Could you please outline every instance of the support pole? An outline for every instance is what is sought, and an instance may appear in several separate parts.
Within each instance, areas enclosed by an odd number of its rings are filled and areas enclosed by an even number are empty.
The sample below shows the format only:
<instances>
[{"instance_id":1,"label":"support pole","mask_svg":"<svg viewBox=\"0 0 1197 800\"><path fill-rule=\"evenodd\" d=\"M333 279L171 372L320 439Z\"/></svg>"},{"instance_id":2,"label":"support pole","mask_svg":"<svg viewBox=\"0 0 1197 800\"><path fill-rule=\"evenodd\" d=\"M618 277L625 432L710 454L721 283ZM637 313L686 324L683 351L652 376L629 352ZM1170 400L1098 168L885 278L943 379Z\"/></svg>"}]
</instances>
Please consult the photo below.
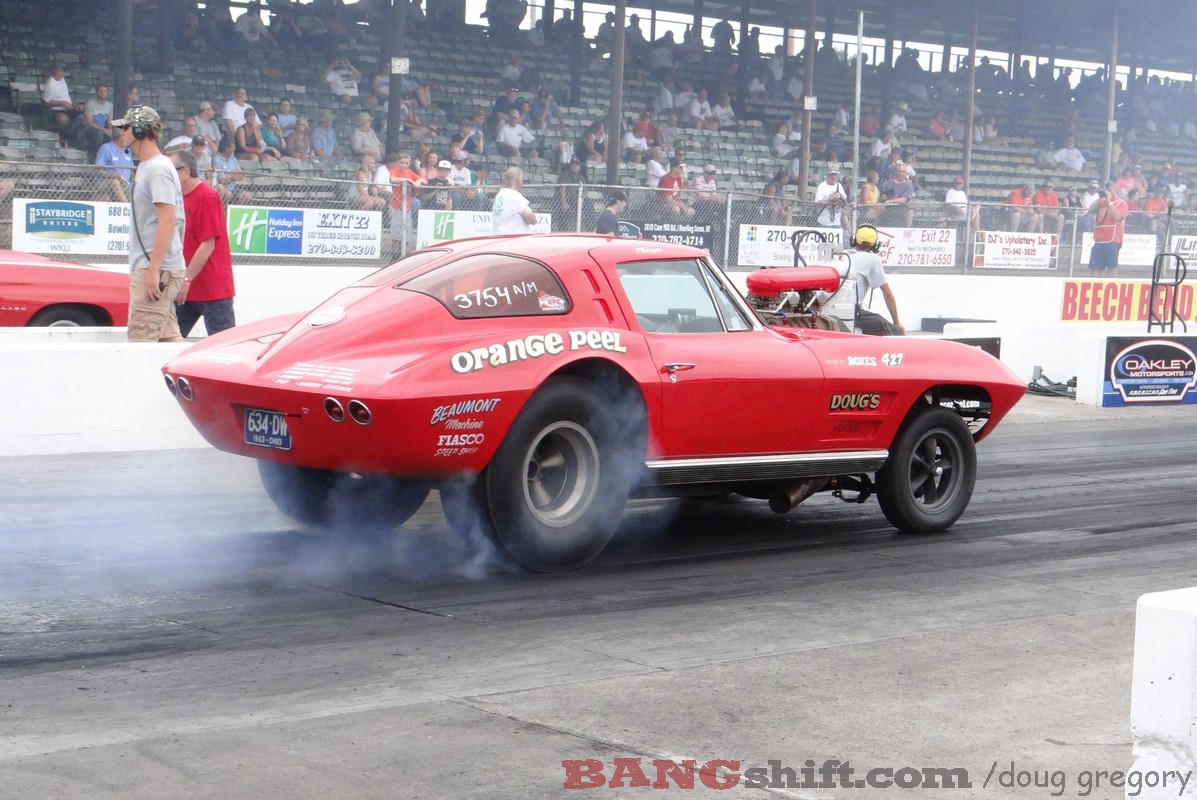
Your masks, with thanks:
<instances>
[{"instance_id":1,"label":"support pole","mask_svg":"<svg viewBox=\"0 0 1197 800\"><path fill-rule=\"evenodd\" d=\"M802 154L799 178L799 199L806 202L808 187L812 113L808 104L810 99L814 96L813 87L815 61L817 13L817 0L809 0L808 17L806 25L804 50L805 72L805 82L803 120Z\"/></svg>"},{"instance_id":2,"label":"support pole","mask_svg":"<svg viewBox=\"0 0 1197 800\"><path fill-rule=\"evenodd\" d=\"M622 128L621 121L625 50L626 44L625 18L627 5L625 0L617 0L615 8L615 38L612 50L612 66L607 125L606 166L606 185L611 186L619 185L620 145L622 138Z\"/></svg>"},{"instance_id":3,"label":"support pole","mask_svg":"<svg viewBox=\"0 0 1197 800\"><path fill-rule=\"evenodd\" d=\"M1106 76L1107 82L1107 106L1105 148L1103 162L1104 168L1103 181L1110 179L1112 169L1113 141L1115 125L1116 79L1116 73L1118 62L1118 43L1120 24L1120 5L1115 0L1112 17L1111 44L1108 71Z\"/></svg>"},{"instance_id":4,"label":"support pole","mask_svg":"<svg viewBox=\"0 0 1197 800\"><path fill-rule=\"evenodd\" d=\"M971 164L974 135L974 117L976 82L978 26L980 0L973 0L973 14L969 47L969 68L966 105L965 138L963 149L963 161L962 168L965 181L965 192L969 189L971 173Z\"/></svg>"}]
</instances>

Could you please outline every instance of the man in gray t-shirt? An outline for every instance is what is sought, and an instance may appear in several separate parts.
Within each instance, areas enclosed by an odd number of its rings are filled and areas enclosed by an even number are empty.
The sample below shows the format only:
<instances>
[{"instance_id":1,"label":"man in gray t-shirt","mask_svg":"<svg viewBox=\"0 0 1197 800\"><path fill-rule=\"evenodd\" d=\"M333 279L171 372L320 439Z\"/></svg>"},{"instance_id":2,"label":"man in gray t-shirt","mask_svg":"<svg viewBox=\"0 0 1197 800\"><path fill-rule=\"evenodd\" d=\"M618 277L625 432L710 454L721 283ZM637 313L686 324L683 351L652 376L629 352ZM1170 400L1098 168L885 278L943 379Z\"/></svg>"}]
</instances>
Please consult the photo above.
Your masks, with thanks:
<instances>
[{"instance_id":1,"label":"man in gray t-shirt","mask_svg":"<svg viewBox=\"0 0 1197 800\"><path fill-rule=\"evenodd\" d=\"M130 306L128 336L129 341L184 341L179 330L173 301L186 278L186 266L182 253L182 241L185 224L181 185L174 164L160 152L158 142L163 129L160 118L155 110L147 106L135 106L122 118L113 122L118 147L127 147L138 162L132 194L132 221L130 233Z\"/></svg>"}]
</instances>

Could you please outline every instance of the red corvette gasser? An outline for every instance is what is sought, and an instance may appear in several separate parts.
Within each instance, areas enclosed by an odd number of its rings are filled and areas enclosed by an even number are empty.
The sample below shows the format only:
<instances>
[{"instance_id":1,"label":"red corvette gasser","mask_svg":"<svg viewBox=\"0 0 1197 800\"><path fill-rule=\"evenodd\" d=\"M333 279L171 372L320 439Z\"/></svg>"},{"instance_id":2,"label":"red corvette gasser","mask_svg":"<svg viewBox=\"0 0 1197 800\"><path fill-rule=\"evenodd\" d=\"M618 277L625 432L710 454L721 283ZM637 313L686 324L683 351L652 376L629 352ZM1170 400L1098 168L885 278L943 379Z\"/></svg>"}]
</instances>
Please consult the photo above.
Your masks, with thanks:
<instances>
[{"instance_id":1,"label":"red corvette gasser","mask_svg":"<svg viewBox=\"0 0 1197 800\"><path fill-rule=\"evenodd\" d=\"M338 293L311 312L234 328L191 347L163 367L167 384L194 425L216 447L257 459L266 490L281 509L305 524L331 525L371 513L399 525L438 487L451 526L480 526L522 564L537 571L576 567L599 553L614 532L630 493L735 492L768 500L775 510L784 512L817 491L876 493L886 518L903 532L938 532L951 526L968 505L975 478L975 442L987 434L1024 394L1025 385L1001 363L977 349L936 339L890 338L766 326L704 252L687 247L582 234L466 239L414 253Z\"/></svg>"},{"instance_id":2,"label":"red corvette gasser","mask_svg":"<svg viewBox=\"0 0 1197 800\"><path fill-rule=\"evenodd\" d=\"M0 326L66 327L71 326L126 326L129 298L129 280L127 272L48 258L38 255L0 249Z\"/></svg>"}]
</instances>

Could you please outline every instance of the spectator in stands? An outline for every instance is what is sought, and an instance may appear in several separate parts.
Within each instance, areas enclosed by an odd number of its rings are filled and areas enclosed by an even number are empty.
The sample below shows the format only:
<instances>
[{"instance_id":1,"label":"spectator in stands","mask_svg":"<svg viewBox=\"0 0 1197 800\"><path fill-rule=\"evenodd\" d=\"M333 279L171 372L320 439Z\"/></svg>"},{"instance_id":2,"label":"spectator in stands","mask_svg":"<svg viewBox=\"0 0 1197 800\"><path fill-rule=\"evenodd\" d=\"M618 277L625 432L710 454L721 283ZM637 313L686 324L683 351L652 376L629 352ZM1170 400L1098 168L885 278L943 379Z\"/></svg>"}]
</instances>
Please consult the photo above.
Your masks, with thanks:
<instances>
[{"instance_id":1,"label":"spectator in stands","mask_svg":"<svg viewBox=\"0 0 1197 800\"><path fill-rule=\"evenodd\" d=\"M726 92L722 92L715 105L711 107L712 116L717 130L727 132L739 132L740 124L734 112L730 95Z\"/></svg>"},{"instance_id":2,"label":"spectator in stands","mask_svg":"<svg viewBox=\"0 0 1197 800\"><path fill-rule=\"evenodd\" d=\"M530 116L526 121L538 132L543 134L548 132L550 121L561 127L564 123L563 116L552 95L546 89L540 89L531 104Z\"/></svg>"},{"instance_id":3,"label":"spectator in stands","mask_svg":"<svg viewBox=\"0 0 1197 800\"><path fill-rule=\"evenodd\" d=\"M575 153L583 163L584 173L588 163L601 163L605 161L606 135L603 121L597 121L592 123L585 129L575 149Z\"/></svg>"},{"instance_id":4,"label":"spectator in stands","mask_svg":"<svg viewBox=\"0 0 1197 800\"><path fill-rule=\"evenodd\" d=\"M932 141L944 141L949 138L948 131L941 111L936 110L932 115L924 131L924 137Z\"/></svg>"},{"instance_id":5,"label":"spectator in stands","mask_svg":"<svg viewBox=\"0 0 1197 800\"><path fill-rule=\"evenodd\" d=\"M890 158L897 140L892 127L886 126L875 139L869 153L868 167L879 170Z\"/></svg>"},{"instance_id":6,"label":"spectator in stands","mask_svg":"<svg viewBox=\"0 0 1197 800\"><path fill-rule=\"evenodd\" d=\"M880 214L881 208L881 192L879 184L879 175L876 170L870 169L866 171L866 180L858 192L858 202L862 218L868 220L876 220Z\"/></svg>"},{"instance_id":7,"label":"spectator in stands","mask_svg":"<svg viewBox=\"0 0 1197 800\"><path fill-rule=\"evenodd\" d=\"M247 99L248 95L247 90L243 85L235 88L233 99L226 101L223 111L223 119L227 134L231 137L235 136L237 131L245 122L245 111L254 108L248 104Z\"/></svg>"},{"instance_id":8,"label":"spectator in stands","mask_svg":"<svg viewBox=\"0 0 1197 800\"><path fill-rule=\"evenodd\" d=\"M185 150L173 154L172 160L177 170L183 194L183 203L186 220L182 243L182 251L186 266L182 284L174 299L179 331L182 337L188 336L199 319L203 318L207 334L211 335L235 326L233 303L235 289L225 216L218 193L204 181L193 154Z\"/></svg>"},{"instance_id":9,"label":"spectator in stands","mask_svg":"<svg viewBox=\"0 0 1197 800\"><path fill-rule=\"evenodd\" d=\"M448 179L451 186L455 188L453 202L454 208L460 210L470 210L476 207L470 202L472 194L469 189L472 183L472 174L469 168L469 155L460 149L460 145L450 144L449 159L453 166L450 170Z\"/></svg>"},{"instance_id":10,"label":"spectator in stands","mask_svg":"<svg viewBox=\"0 0 1197 800\"><path fill-rule=\"evenodd\" d=\"M673 93L674 83L673 78L668 76L662 80L652 103L651 110L660 120L668 111L676 108L674 95Z\"/></svg>"},{"instance_id":11,"label":"spectator in stands","mask_svg":"<svg viewBox=\"0 0 1197 800\"><path fill-rule=\"evenodd\" d=\"M51 67L43 87L42 99L50 129L58 133L60 146L66 147L69 143L69 137L72 121L79 112L78 106L72 101L68 84L65 75L65 63L56 61Z\"/></svg>"},{"instance_id":12,"label":"spectator in stands","mask_svg":"<svg viewBox=\"0 0 1197 800\"><path fill-rule=\"evenodd\" d=\"M451 162L442 158L436 165L436 173L426 181L425 187L420 195L422 209L433 210L451 210L453 206L453 198L448 177L452 167Z\"/></svg>"},{"instance_id":13,"label":"spectator in stands","mask_svg":"<svg viewBox=\"0 0 1197 800\"><path fill-rule=\"evenodd\" d=\"M94 162L97 166L105 168L99 171L99 175L104 178L103 187L96 199L122 203L128 202L134 165L132 154L128 149L118 146L115 141L110 140L99 147Z\"/></svg>"},{"instance_id":14,"label":"spectator in stands","mask_svg":"<svg viewBox=\"0 0 1197 800\"><path fill-rule=\"evenodd\" d=\"M1058 149L1053 140L1047 140L1040 149L1036 152L1035 159L1035 163L1038 168L1045 170L1053 170L1056 166L1056 154Z\"/></svg>"},{"instance_id":15,"label":"spectator in stands","mask_svg":"<svg viewBox=\"0 0 1197 800\"><path fill-rule=\"evenodd\" d=\"M647 157L650 145L645 136L643 128L628 121L626 129L621 139L621 146L624 161L630 163L642 163Z\"/></svg>"},{"instance_id":16,"label":"spectator in stands","mask_svg":"<svg viewBox=\"0 0 1197 800\"><path fill-rule=\"evenodd\" d=\"M109 99L109 90L106 84L100 84L96 86L94 96L84 103L82 115L85 145L90 157L94 158L100 146L112 137L111 121L114 107Z\"/></svg>"},{"instance_id":17,"label":"spectator in stands","mask_svg":"<svg viewBox=\"0 0 1197 800\"><path fill-rule=\"evenodd\" d=\"M946 190L944 201L951 213L959 222L968 218L973 229L979 228L979 207L970 203L968 196L964 188L965 181L963 176L955 176L951 187Z\"/></svg>"},{"instance_id":18,"label":"spectator in stands","mask_svg":"<svg viewBox=\"0 0 1197 800\"><path fill-rule=\"evenodd\" d=\"M777 171L772 178L762 189L762 199L759 205L759 209L769 223L776 225L790 225L792 221L792 209L789 203L784 199L784 190L791 180L787 170L783 169Z\"/></svg>"},{"instance_id":19,"label":"spectator in stands","mask_svg":"<svg viewBox=\"0 0 1197 800\"><path fill-rule=\"evenodd\" d=\"M311 132L311 143L314 160L327 164L339 164L345 161L338 143L336 132L332 125L335 116L332 111L326 110L321 113L318 125Z\"/></svg>"},{"instance_id":20,"label":"spectator in stands","mask_svg":"<svg viewBox=\"0 0 1197 800\"><path fill-rule=\"evenodd\" d=\"M664 207L667 213L678 218L689 218L694 216L696 210L683 200L682 191L685 187L685 181L682 162L675 158L671 160L669 172L661 178L658 187L659 196L664 203Z\"/></svg>"},{"instance_id":21,"label":"spectator in stands","mask_svg":"<svg viewBox=\"0 0 1197 800\"><path fill-rule=\"evenodd\" d=\"M790 126L788 122L780 123L772 141L772 149L776 157L788 160L798 157L801 153L801 132Z\"/></svg>"},{"instance_id":22,"label":"spectator in stands","mask_svg":"<svg viewBox=\"0 0 1197 800\"><path fill-rule=\"evenodd\" d=\"M1135 181L1132 167L1128 165L1121 169L1119 177L1114 182L1114 188L1119 191L1124 193L1135 187Z\"/></svg>"},{"instance_id":23,"label":"spectator in stands","mask_svg":"<svg viewBox=\"0 0 1197 800\"><path fill-rule=\"evenodd\" d=\"M662 148L658 147L652 147L649 151L648 157L644 163L646 168L646 176L645 185L649 188L656 189L659 185L660 180L669 172L662 160Z\"/></svg>"},{"instance_id":24,"label":"spectator in stands","mask_svg":"<svg viewBox=\"0 0 1197 800\"><path fill-rule=\"evenodd\" d=\"M197 170L195 174L202 180L210 184L214 183L212 152L205 137L198 135L193 138L189 151L196 161Z\"/></svg>"},{"instance_id":25,"label":"spectator in stands","mask_svg":"<svg viewBox=\"0 0 1197 800\"><path fill-rule=\"evenodd\" d=\"M174 137L167 143L163 149L163 153L172 153L178 150L186 149L190 149L194 138L199 135L197 119L190 116L184 119L182 133L178 136Z\"/></svg>"},{"instance_id":26,"label":"spectator in stands","mask_svg":"<svg viewBox=\"0 0 1197 800\"><path fill-rule=\"evenodd\" d=\"M372 127L373 117L367 112L359 112L355 118L355 127L350 136L350 150L354 157L359 159L366 154L373 154L377 160L382 157L382 144Z\"/></svg>"},{"instance_id":27,"label":"spectator in stands","mask_svg":"<svg viewBox=\"0 0 1197 800\"><path fill-rule=\"evenodd\" d=\"M508 157L521 156L527 158L538 158L538 152L534 144L536 138L524 124L519 111L512 111L506 123L502 124L496 138L496 146L500 154Z\"/></svg>"},{"instance_id":28,"label":"spectator in stands","mask_svg":"<svg viewBox=\"0 0 1197 800\"><path fill-rule=\"evenodd\" d=\"M1172 171L1168 180L1167 189L1167 198L1172 202L1174 210L1185 211L1189 208L1189 204L1187 192L1188 190L1183 171L1178 168Z\"/></svg>"},{"instance_id":29,"label":"spectator in stands","mask_svg":"<svg viewBox=\"0 0 1197 800\"><path fill-rule=\"evenodd\" d=\"M860 133L862 137L872 137L877 135L882 129L878 109L874 106L867 109L862 115L860 123Z\"/></svg>"},{"instance_id":30,"label":"spectator in stands","mask_svg":"<svg viewBox=\"0 0 1197 800\"><path fill-rule=\"evenodd\" d=\"M276 43L283 49L289 53L295 53L301 51L305 45L303 32L299 27L291 10L285 6L281 7L272 6L271 15L270 32Z\"/></svg>"},{"instance_id":31,"label":"spectator in stands","mask_svg":"<svg viewBox=\"0 0 1197 800\"><path fill-rule=\"evenodd\" d=\"M1138 193L1139 197L1145 199L1148 193L1148 186L1147 181L1144 175L1143 165L1135 164L1132 170L1133 187Z\"/></svg>"},{"instance_id":32,"label":"spectator in stands","mask_svg":"<svg viewBox=\"0 0 1197 800\"><path fill-rule=\"evenodd\" d=\"M407 153L396 153L388 156L387 160L392 188L391 211L391 234L393 241L397 243L401 241L405 229L410 231L420 207L420 200L417 194L424 181L418 174L411 169L411 156Z\"/></svg>"},{"instance_id":33,"label":"spectator in stands","mask_svg":"<svg viewBox=\"0 0 1197 800\"><path fill-rule=\"evenodd\" d=\"M1143 205L1144 216L1147 224L1147 228L1150 232L1158 235L1165 227L1168 209L1168 203L1164 196L1166 189L1162 184L1156 184L1150 188L1148 196Z\"/></svg>"},{"instance_id":34,"label":"spectator in stands","mask_svg":"<svg viewBox=\"0 0 1197 800\"><path fill-rule=\"evenodd\" d=\"M1038 232L1042 230L1042 217L1035 209L1033 205L1033 189L1030 181L1024 181L1007 195L1005 199L1005 205L1009 206L1008 231L1019 231Z\"/></svg>"},{"instance_id":35,"label":"spectator in stands","mask_svg":"<svg viewBox=\"0 0 1197 800\"><path fill-rule=\"evenodd\" d=\"M696 94L695 98L690 102L687 114L689 126L700 130L713 131L718 129L718 123L714 118L706 89L701 87Z\"/></svg>"},{"instance_id":36,"label":"spectator in stands","mask_svg":"<svg viewBox=\"0 0 1197 800\"><path fill-rule=\"evenodd\" d=\"M888 224L903 225L910 228L913 224L914 212L912 202L916 192L914 184L909 180L906 165L899 164L894 178L882 184L883 204L888 212L884 217L884 221Z\"/></svg>"},{"instance_id":37,"label":"spectator in stands","mask_svg":"<svg viewBox=\"0 0 1197 800\"><path fill-rule=\"evenodd\" d=\"M323 80L329 87L333 98L344 104L348 104L359 96L358 82L362 79L362 74L346 57L338 57L330 61L323 74Z\"/></svg>"},{"instance_id":38,"label":"spectator in stands","mask_svg":"<svg viewBox=\"0 0 1197 800\"><path fill-rule=\"evenodd\" d=\"M438 153L429 148L424 148L417 164L414 170L424 182L425 185L439 174L437 166L440 160Z\"/></svg>"},{"instance_id":39,"label":"spectator in stands","mask_svg":"<svg viewBox=\"0 0 1197 800\"><path fill-rule=\"evenodd\" d=\"M714 164L709 163L704 166L702 173L696 177L693 182L694 200L693 204L695 217L698 221L710 223L718 226L723 222L726 199L719 191L716 178L717 170Z\"/></svg>"},{"instance_id":40,"label":"spectator in stands","mask_svg":"<svg viewBox=\"0 0 1197 800\"><path fill-rule=\"evenodd\" d=\"M278 108L276 113L278 124L284 138L289 138L294 131L297 123L297 115L292 112L292 100L287 96L283 96L279 101Z\"/></svg>"},{"instance_id":41,"label":"spectator in stands","mask_svg":"<svg viewBox=\"0 0 1197 800\"><path fill-rule=\"evenodd\" d=\"M891 115L887 126L894 131L894 133L900 136L906 133L908 129L906 114L909 109L908 105L904 100L896 104L895 110Z\"/></svg>"},{"instance_id":42,"label":"spectator in stands","mask_svg":"<svg viewBox=\"0 0 1197 800\"><path fill-rule=\"evenodd\" d=\"M252 198L252 194L246 189L242 188L239 184L245 177L239 161L235 156L235 141L230 137L223 138L218 147L217 153L213 158L214 173L216 182L214 186L224 203L234 203L241 204L249 202Z\"/></svg>"},{"instance_id":43,"label":"spectator in stands","mask_svg":"<svg viewBox=\"0 0 1197 800\"><path fill-rule=\"evenodd\" d=\"M735 40L735 33L731 24L725 19L720 19L711 29L710 34L712 42L712 53L716 55L730 55L732 51L732 46Z\"/></svg>"},{"instance_id":44,"label":"spectator in stands","mask_svg":"<svg viewBox=\"0 0 1197 800\"><path fill-rule=\"evenodd\" d=\"M264 145L268 148L272 148L279 153L278 159L290 163L299 160L291 157L288 151L288 143L280 125L277 113L272 112L267 115L265 124L261 128L261 134Z\"/></svg>"},{"instance_id":45,"label":"spectator in stands","mask_svg":"<svg viewBox=\"0 0 1197 800\"><path fill-rule=\"evenodd\" d=\"M572 157L558 176L558 195L562 213L554 215L555 224L553 229L561 231L574 231L577 223L577 213L580 191L579 187L584 186L586 181L581 162L577 157Z\"/></svg>"},{"instance_id":46,"label":"spectator in stands","mask_svg":"<svg viewBox=\"0 0 1197 800\"><path fill-rule=\"evenodd\" d=\"M1083 172L1085 165L1085 158L1081 151L1076 147L1076 143L1073 137L1070 136L1064 140L1064 146L1055 153L1055 162L1065 169L1075 173Z\"/></svg>"},{"instance_id":47,"label":"spectator in stands","mask_svg":"<svg viewBox=\"0 0 1197 800\"><path fill-rule=\"evenodd\" d=\"M819 208L817 223L820 227L843 228L848 224L843 211L849 200L846 190L840 181L840 169L838 164L828 164L825 180L817 186L814 199Z\"/></svg>"},{"instance_id":48,"label":"spectator in stands","mask_svg":"<svg viewBox=\"0 0 1197 800\"><path fill-rule=\"evenodd\" d=\"M130 84L127 91L126 104L126 108L131 108L137 105L141 104L139 90L138 86L134 84Z\"/></svg>"},{"instance_id":49,"label":"spectator in stands","mask_svg":"<svg viewBox=\"0 0 1197 800\"><path fill-rule=\"evenodd\" d=\"M199 15L194 11L188 11L184 16L182 25L176 37L176 44L181 51L199 54L207 51L207 45L202 32Z\"/></svg>"},{"instance_id":50,"label":"spectator in stands","mask_svg":"<svg viewBox=\"0 0 1197 800\"><path fill-rule=\"evenodd\" d=\"M675 145L677 140L678 120L678 115L676 109L671 108L666 111L664 120L659 123L657 140L660 146L667 150L672 149Z\"/></svg>"},{"instance_id":51,"label":"spectator in stands","mask_svg":"<svg viewBox=\"0 0 1197 800\"><path fill-rule=\"evenodd\" d=\"M705 55L705 50L700 31L688 24L683 34L682 41L675 50L675 61L684 67L692 68L701 64Z\"/></svg>"},{"instance_id":52,"label":"spectator in stands","mask_svg":"<svg viewBox=\"0 0 1197 800\"><path fill-rule=\"evenodd\" d=\"M560 18L555 21L550 30L546 32L550 37L552 42L560 48L567 50L574 46L575 40L582 41L579 35L581 31L573 19L571 11L565 10Z\"/></svg>"},{"instance_id":53,"label":"spectator in stands","mask_svg":"<svg viewBox=\"0 0 1197 800\"><path fill-rule=\"evenodd\" d=\"M211 102L205 100L200 103L198 113L196 117L197 134L203 136L208 143L209 149L209 155L214 155L217 147L224 134L220 126L215 120L215 110Z\"/></svg>"},{"instance_id":54,"label":"spectator in stands","mask_svg":"<svg viewBox=\"0 0 1197 800\"><path fill-rule=\"evenodd\" d=\"M596 53L600 55L611 52L615 41L615 14L612 12L607 12L604 17L604 21L600 26L596 34L594 41L594 48Z\"/></svg>"},{"instance_id":55,"label":"spectator in stands","mask_svg":"<svg viewBox=\"0 0 1197 800\"><path fill-rule=\"evenodd\" d=\"M1064 219L1060 210L1060 201L1054 190L1054 182L1049 178L1043 182L1032 198L1032 204L1036 213L1041 219L1041 230L1048 233L1062 234Z\"/></svg>"},{"instance_id":56,"label":"spectator in stands","mask_svg":"<svg viewBox=\"0 0 1197 800\"><path fill-rule=\"evenodd\" d=\"M255 161L268 162L281 158L281 152L276 148L267 146L262 138L261 127L254 109L248 108L245 112L245 123L236 130L236 153L239 159L247 161Z\"/></svg>"},{"instance_id":57,"label":"spectator in stands","mask_svg":"<svg viewBox=\"0 0 1197 800\"><path fill-rule=\"evenodd\" d=\"M628 54L636 61L641 61L647 49L648 44L640 27L640 19L638 14L631 14L628 18L628 22L625 29L625 48Z\"/></svg>"},{"instance_id":58,"label":"spectator in stands","mask_svg":"<svg viewBox=\"0 0 1197 800\"><path fill-rule=\"evenodd\" d=\"M666 31L666 33L651 43L648 47L648 66L653 77L659 79L672 73L674 66L674 57L677 46L672 31Z\"/></svg>"},{"instance_id":59,"label":"spectator in stands","mask_svg":"<svg viewBox=\"0 0 1197 800\"><path fill-rule=\"evenodd\" d=\"M696 91L694 92L692 83L688 80L682 82L680 89L674 93L674 106L678 113L679 117L679 123L685 126L689 124L689 116L691 104L697 97Z\"/></svg>"},{"instance_id":60,"label":"spectator in stands","mask_svg":"<svg viewBox=\"0 0 1197 800\"><path fill-rule=\"evenodd\" d=\"M236 49L243 52L247 52L258 47L263 40L277 47L278 43L274 39L267 25L261 18L261 6L257 0L253 0L247 8L246 12L239 17L234 24L234 31L240 36L234 40Z\"/></svg>"},{"instance_id":61,"label":"spectator in stands","mask_svg":"<svg viewBox=\"0 0 1197 800\"><path fill-rule=\"evenodd\" d=\"M839 128L833 123L829 125L824 141L828 161L840 162L844 161L848 153L849 146Z\"/></svg>"},{"instance_id":62,"label":"spectator in stands","mask_svg":"<svg viewBox=\"0 0 1197 800\"><path fill-rule=\"evenodd\" d=\"M463 117L458 121L459 129L451 138L451 142L460 144L463 151L471 155L480 157L484 154L485 146L485 140L482 128L475 128L472 119L468 117Z\"/></svg>"},{"instance_id":63,"label":"spectator in stands","mask_svg":"<svg viewBox=\"0 0 1197 800\"><path fill-rule=\"evenodd\" d=\"M651 111L646 110L640 113L640 118L635 126L643 135L649 146L657 146L661 145L661 138L660 129L653 123Z\"/></svg>"},{"instance_id":64,"label":"spectator in stands","mask_svg":"<svg viewBox=\"0 0 1197 800\"><path fill-rule=\"evenodd\" d=\"M286 139L288 155L292 158L301 161L310 161L313 157L313 152L309 125L307 117L303 115L298 115L294 131Z\"/></svg>"}]
</instances>

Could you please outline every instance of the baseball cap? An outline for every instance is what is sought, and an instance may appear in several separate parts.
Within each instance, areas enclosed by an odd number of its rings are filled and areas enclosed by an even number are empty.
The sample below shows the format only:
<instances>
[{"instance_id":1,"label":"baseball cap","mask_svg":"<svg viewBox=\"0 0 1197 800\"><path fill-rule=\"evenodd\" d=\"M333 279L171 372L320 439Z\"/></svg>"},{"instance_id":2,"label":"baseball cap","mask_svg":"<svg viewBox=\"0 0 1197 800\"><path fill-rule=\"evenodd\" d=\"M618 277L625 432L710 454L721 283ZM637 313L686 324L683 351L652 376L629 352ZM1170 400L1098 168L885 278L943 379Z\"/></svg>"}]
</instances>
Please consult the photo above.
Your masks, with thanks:
<instances>
[{"instance_id":1,"label":"baseball cap","mask_svg":"<svg viewBox=\"0 0 1197 800\"><path fill-rule=\"evenodd\" d=\"M446 160L441 160L437 165L438 169L451 169L452 165L450 161Z\"/></svg>"},{"instance_id":2,"label":"baseball cap","mask_svg":"<svg viewBox=\"0 0 1197 800\"><path fill-rule=\"evenodd\" d=\"M827 174L840 174L840 166L836 163L828 163L827 168Z\"/></svg>"},{"instance_id":3,"label":"baseball cap","mask_svg":"<svg viewBox=\"0 0 1197 800\"><path fill-rule=\"evenodd\" d=\"M464 151L460 151L455 155L454 160L461 161L467 160L469 158L469 154Z\"/></svg>"},{"instance_id":4,"label":"baseball cap","mask_svg":"<svg viewBox=\"0 0 1197 800\"><path fill-rule=\"evenodd\" d=\"M714 164L708 163L703 168L704 173L716 173L717 170Z\"/></svg>"},{"instance_id":5,"label":"baseball cap","mask_svg":"<svg viewBox=\"0 0 1197 800\"><path fill-rule=\"evenodd\" d=\"M161 131L162 127L162 122L156 110L149 106L142 105L129 108L124 117L110 123L115 128L123 128L130 127L135 123L139 123L149 128Z\"/></svg>"},{"instance_id":6,"label":"baseball cap","mask_svg":"<svg viewBox=\"0 0 1197 800\"><path fill-rule=\"evenodd\" d=\"M514 86L509 86L507 90L505 91L509 92L507 93L514 92L518 93L520 91L518 87Z\"/></svg>"},{"instance_id":7,"label":"baseball cap","mask_svg":"<svg viewBox=\"0 0 1197 800\"><path fill-rule=\"evenodd\" d=\"M211 102L204 100L199 105L199 109L200 111L213 109L213 106Z\"/></svg>"},{"instance_id":8,"label":"baseball cap","mask_svg":"<svg viewBox=\"0 0 1197 800\"><path fill-rule=\"evenodd\" d=\"M206 146L207 140L202 135L198 135L193 138L191 142L192 146Z\"/></svg>"}]
</instances>

